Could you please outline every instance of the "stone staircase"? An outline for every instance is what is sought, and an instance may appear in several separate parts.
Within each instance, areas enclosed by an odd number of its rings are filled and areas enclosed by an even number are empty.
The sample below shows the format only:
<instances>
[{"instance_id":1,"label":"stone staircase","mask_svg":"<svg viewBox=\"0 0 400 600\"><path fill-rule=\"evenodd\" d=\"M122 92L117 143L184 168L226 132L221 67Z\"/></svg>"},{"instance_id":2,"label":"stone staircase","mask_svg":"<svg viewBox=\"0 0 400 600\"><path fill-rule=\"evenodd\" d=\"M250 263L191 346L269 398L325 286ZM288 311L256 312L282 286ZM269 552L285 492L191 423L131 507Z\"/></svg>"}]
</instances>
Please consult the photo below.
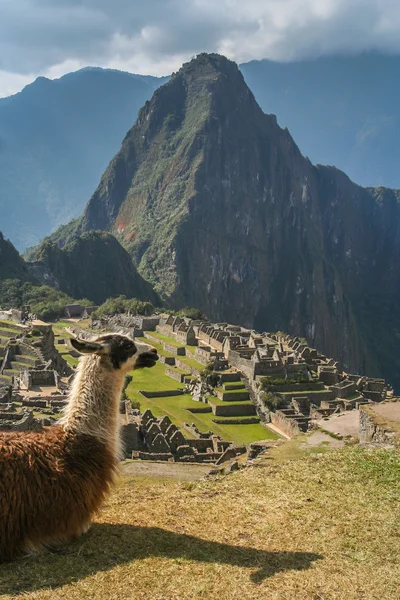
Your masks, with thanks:
<instances>
[{"instance_id":1,"label":"stone staircase","mask_svg":"<svg viewBox=\"0 0 400 600\"><path fill-rule=\"evenodd\" d=\"M39 364L43 363L44 359L39 350L22 341L18 340L15 345L17 346L17 352L13 353L12 357L8 359L6 349L5 356L6 360L0 373L0 385L12 385L12 377L19 377L21 371L25 369L34 369Z\"/></svg>"}]
</instances>

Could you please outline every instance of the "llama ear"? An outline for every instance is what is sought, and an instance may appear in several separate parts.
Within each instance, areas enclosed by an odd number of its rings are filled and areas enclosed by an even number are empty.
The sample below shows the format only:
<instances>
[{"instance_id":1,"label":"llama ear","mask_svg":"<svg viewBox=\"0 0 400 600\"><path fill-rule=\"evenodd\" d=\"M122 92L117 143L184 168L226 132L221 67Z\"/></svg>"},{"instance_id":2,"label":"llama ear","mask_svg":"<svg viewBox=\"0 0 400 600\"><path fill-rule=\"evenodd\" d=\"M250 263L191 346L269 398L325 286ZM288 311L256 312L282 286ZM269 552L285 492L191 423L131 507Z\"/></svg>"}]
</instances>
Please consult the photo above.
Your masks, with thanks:
<instances>
[{"instance_id":1,"label":"llama ear","mask_svg":"<svg viewBox=\"0 0 400 600\"><path fill-rule=\"evenodd\" d=\"M108 346L92 341L72 338L70 340L72 346L79 352L83 354L90 354L94 353L99 354L108 354L109 350Z\"/></svg>"}]
</instances>

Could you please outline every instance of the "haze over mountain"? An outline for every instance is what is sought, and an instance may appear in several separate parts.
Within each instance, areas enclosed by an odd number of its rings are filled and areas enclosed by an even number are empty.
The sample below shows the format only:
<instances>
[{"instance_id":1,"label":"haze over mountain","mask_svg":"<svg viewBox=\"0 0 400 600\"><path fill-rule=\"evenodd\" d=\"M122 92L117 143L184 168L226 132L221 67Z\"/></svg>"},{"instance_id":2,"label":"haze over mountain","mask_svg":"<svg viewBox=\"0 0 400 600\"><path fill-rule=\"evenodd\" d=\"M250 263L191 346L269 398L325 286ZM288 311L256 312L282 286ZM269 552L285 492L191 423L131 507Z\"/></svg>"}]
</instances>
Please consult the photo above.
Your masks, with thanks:
<instances>
[{"instance_id":1,"label":"haze over mountain","mask_svg":"<svg viewBox=\"0 0 400 600\"><path fill-rule=\"evenodd\" d=\"M400 56L382 54L371 52L355 56L351 55L323 57L317 59L280 63L264 60L240 65L247 83L264 111L276 114L280 125L288 128L304 154L316 163L332 165L345 171L353 181L365 186L377 186L400 187L400 110L398 100L400 92Z\"/></svg>"},{"instance_id":2,"label":"haze over mountain","mask_svg":"<svg viewBox=\"0 0 400 600\"><path fill-rule=\"evenodd\" d=\"M341 360L347 369L384 375L395 384L399 384L399 360L395 349L400 323L400 310L396 299L400 289L398 262L400 239L400 192L387 189L367 189L357 186L342 172L330 167L314 166L300 152L289 132L278 127L275 116L263 113L235 64L220 56L203 54L187 64L141 108L137 122L127 134L121 148L106 170L81 219L64 228L54 237L61 245L75 236L91 229L102 229L113 233L129 251L139 271L169 303L175 306L196 305L212 319L238 323L261 330L285 330L292 334L306 336L313 345Z\"/></svg>"},{"instance_id":3,"label":"haze over mountain","mask_svg":"<svg viewBox=\"0 0 400 600\"><path fill-rule=\"evenodd\" d=\"M1 230L20 250L37 242L59 225L80 214L111 157L116 152L127 129L136 118L138 109L160 84L162 79L99 69L85 69L54 80L39 78L16 96L0 99L0 194Z\"/></svg>"},{"instance_id":4,"label":"haze over mountain","mask_svg":"<svg viewBox=\"0 0 400 600\"><path fill-rule=\"evenodd\" d=\"M0 206L2 214L1 230L21 250L37 242L61 224L80 214L109 161L120 146L121 140L136 118L138 109L166 79L132 75L124 72L98 69L85 69L53 81L41 78L18 94L0 101ZM400 57L370 53L355 57L346 56L287 63L255 61L240 66L246 80L264 111L276 114L280 126L287 126L302 150L313 162L334 165L344 170L356 182L365 185L382 185L400 187L399 163L400 159L400 110L396 99L399 95L398 73L400 69Z\"/></svg>"}]
</instances>

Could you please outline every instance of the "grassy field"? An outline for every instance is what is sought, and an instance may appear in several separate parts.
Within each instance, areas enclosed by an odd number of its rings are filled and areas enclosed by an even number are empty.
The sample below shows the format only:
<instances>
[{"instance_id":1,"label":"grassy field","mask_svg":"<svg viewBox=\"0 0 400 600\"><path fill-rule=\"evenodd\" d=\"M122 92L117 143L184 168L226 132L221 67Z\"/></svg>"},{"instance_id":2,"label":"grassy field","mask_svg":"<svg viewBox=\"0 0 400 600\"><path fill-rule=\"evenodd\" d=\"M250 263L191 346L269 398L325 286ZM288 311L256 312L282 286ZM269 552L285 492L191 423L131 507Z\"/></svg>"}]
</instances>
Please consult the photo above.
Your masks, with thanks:
<instances>
[{"instance_id":1,"label":"grassy field","mask_svg":"<svg viewBox=\"0 0 400 600\"><path fill-rule=\"evenodd\" d=\"M119 600L399 600L400 555L400 456L393 451L347 447L321 455L281 462L270 460L267 466L246 469L222 478L192 482L184 482L127 475L122 478L87 535L53 553L47 553L0 566L0 593L3 600L19 598L34 600Z\"/></svg>"},{"instance_id":2,"label":"grassy field","mask_svg":"<svg viewBox=\"0 0 400 600\"><path fill-rule=\"evenodd\" d=\"M259 424L233 425L223 425L214 423L213 419L218 418L211 413L192 413L185 409L190 408L198 408L205 405L193 401L190 395L185 395L162 398L153 398L149 399L139 395L139 400L142 412L148 407L157 418L167 414L174 423L181 428L185 422L196 424L200 431L204 432L209 430L229 441L233 441L239 444L243 444L268 439L275 439L277 436L272 432ZM129 386L127 392L129 397L132 397Z\"/></svg>"},{"instance_id":3,"label":"grassy field","mask_svg":"<svg viewBox=\"0 0 400 600\"><path fill-rule=\"evenodd\" d=\"M161 362L151 369L145 369L134 372L132 381L127 388L127 394L130 399L140 402L141 412L149 408L157 418L167 414L176 425L182 429L184 422L195 423L201 432L210 430L227 440L236 442L238 445L266 439L272 439L277 437L274 433L259 424L233 425L222 425L212 422L215 417L212 413L194 414L185 409L192 407L197 408L202 405L192 400L191 395L184 395L168 397L146 398L138 392L141 390L154 391L181 389L185 386L165 375L165 367Z\"/></svg>"},{"instance_id":4,"label":"grassy field","mask_svg":"<svg viewBox=\"0 0 400 600\"><path fill-rule=\"evenodd\" d=\"M160 341L160 343L158 343L150 339L143 337L138 337L137 340L147 344L149 344L157 349L158 353L166 357L174 357L174 355L164 350L162 345Z\"/></svg>"},{"instance_id":5,"label":"grassy field","mask_svg":"<svg viewBox=\"0 0 400 600\"><path fill-rule=\"evenodd\" d=\"M155 331L152 331L148 333L153 337L159 339L159 340L167 343L172 346L177 347L185 347L175 339Z\"/></svg>"}]
</instances>

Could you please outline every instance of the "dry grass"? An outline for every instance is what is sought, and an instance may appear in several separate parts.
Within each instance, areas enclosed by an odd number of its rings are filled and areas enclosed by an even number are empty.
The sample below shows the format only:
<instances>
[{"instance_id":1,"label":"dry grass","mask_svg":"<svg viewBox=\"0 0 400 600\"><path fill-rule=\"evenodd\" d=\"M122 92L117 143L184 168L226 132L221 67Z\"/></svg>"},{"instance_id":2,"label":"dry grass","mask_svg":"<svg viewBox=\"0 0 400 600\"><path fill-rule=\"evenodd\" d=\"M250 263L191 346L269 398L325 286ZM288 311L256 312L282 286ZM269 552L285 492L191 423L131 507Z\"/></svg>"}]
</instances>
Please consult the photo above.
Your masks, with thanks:
<instances>
[{"instance_id":1,"label":"dry grass","mask_svg":"<svg viewBox=\"0 0 400 600\"><path fill-rule=\"evenodd\" d=\"M153 600L399 600L400 554L400 457L395 452L349 447L326 454L278 463L272 460L269 466L250 468L223 478L192 483L123 477L89 534L63 549L61 553L45 554L0 567L0 593L10 600L20 594L24 598L41 599Z\"/></svg>"}]
</instances>

